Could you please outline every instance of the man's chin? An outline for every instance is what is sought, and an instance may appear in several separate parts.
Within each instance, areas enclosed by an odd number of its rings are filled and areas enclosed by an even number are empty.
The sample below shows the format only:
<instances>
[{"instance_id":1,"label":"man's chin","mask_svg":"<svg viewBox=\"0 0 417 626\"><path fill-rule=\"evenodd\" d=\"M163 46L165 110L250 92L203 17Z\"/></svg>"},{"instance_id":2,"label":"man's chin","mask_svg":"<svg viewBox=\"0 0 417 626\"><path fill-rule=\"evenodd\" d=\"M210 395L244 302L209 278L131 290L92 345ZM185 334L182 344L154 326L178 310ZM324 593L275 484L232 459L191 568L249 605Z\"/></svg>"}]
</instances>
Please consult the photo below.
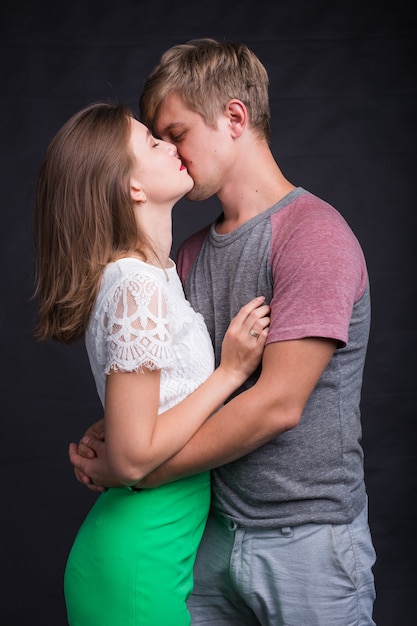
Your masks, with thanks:
<instances>
[{"instance_id":1,"label":"man's chin","mask_svg":"<svg viewBox=\"0 0 417 626\"><path fill-rule=\"evenodd\" d=\"M185 199L192 201L202 201L207 199L216 194L214 193L216 192L211 192L206 189L199 188L195 186L185 195Z\"/></svg>"}]
</instances>

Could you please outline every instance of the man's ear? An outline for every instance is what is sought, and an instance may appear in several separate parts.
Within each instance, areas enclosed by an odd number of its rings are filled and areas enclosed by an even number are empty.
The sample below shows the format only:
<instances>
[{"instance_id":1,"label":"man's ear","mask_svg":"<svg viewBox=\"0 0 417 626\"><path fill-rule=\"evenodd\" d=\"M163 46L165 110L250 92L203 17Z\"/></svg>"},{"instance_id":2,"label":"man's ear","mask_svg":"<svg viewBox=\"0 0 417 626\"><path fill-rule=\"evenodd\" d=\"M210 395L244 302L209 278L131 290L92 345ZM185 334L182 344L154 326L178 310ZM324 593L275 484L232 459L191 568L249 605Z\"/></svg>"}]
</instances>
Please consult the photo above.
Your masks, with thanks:
<instances>
[{"instance_id":1,"label":"man's ear","mask_svg":"<svg viewBox=\"0 0 417 626\"><path fill-rule=\"evenodd\" d=\"M236 99L231 99L228 103L226 107L226 114L229 118L231 125L233 139L239 138L243 132L248 122L248 113L246 107L240 100Z\"/></svg>"},{"instance_id":2,"label":"man's ear","mask_svg":"<svg viewBox=\"0 0 417 626\"><path fill-rule=\"evenodd\" d=\"M132 200L137 203L146 203L147 201L146 195L138 181L132 178L131 177L130 186L130 191Z\"/></svg>"}]
</instances>

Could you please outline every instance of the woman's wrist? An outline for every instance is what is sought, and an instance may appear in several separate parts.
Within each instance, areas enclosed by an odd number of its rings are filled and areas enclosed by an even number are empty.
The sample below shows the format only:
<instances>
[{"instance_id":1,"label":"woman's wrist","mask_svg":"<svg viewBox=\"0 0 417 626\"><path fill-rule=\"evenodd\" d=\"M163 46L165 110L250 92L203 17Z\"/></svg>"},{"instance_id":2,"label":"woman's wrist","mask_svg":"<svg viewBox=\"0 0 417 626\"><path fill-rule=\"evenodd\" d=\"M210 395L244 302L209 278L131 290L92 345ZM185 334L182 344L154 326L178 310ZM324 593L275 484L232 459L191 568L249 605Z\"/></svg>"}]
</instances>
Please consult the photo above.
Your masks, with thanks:
<instances>
[{"instance_id":1,"label":"woman's wrist","mask_svg":"<svg viewBox=\"0 0 417 626\"><path fill-rule=\"evenodd\" d=\"M218 375L221 380L227 384L230 389L230 393L231 393L240 387L244 383L248 376L240 370L226 367L221 362L217 369Z\"/></svg>"}]
</instances>

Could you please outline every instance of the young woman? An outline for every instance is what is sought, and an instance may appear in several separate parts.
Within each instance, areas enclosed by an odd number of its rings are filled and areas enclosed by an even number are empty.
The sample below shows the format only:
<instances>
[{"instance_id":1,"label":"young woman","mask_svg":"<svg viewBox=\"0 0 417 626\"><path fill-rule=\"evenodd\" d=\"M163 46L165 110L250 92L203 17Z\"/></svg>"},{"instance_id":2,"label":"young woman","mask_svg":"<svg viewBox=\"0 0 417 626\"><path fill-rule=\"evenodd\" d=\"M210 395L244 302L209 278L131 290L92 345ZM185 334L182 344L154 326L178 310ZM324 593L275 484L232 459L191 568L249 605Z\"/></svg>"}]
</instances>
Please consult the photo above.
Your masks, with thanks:
<instances>
[{"instance_id":1,"label":"young woman","mask_svg":"<svg viewBox=\"0 0 417 626\"><path fill-rule=\"evenodd\" d=\"M98 497L77 535L67 562L64 583L69 625L76 626L184 626L191 623L185 602L192 589L192 569L209 508L210 484L208 473L181 479L155 489L135 490L134 484L182 448L201 425L253 372L260 360L269 325L269 308L260 296L243 307L232 322L224 340L220 366L214 371L213 348L202 317L196 313L185 299L176 268L169 256L172 242L172 208L177 201L192 189L193 182L172 144L156 140L125 106L100 103L88 106L71 118L56 135L45 154L38 178L35 212L35 241L37 256L36 293L39 299L39 316L35 334L39 340L54 339L67 344L84 337L99 396L103 404L107 465L126 488L110 488Z\"/></svg>"}]
</instances>

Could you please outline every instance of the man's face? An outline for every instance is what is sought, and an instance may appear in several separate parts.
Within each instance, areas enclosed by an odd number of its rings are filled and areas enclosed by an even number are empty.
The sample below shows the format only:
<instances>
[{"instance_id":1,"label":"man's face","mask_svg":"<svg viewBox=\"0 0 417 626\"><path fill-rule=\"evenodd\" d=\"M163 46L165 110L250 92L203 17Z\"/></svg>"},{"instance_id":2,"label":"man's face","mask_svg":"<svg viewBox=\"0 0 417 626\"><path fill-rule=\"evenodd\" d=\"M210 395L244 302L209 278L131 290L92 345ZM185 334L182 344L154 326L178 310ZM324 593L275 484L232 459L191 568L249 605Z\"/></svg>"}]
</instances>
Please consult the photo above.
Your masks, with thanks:
<instances>
[{"instance_id":1,"label":"man's face","mask_svg":"<svg viewBox=\"0 0 417 626\"><path fill-rule=\"evenodd\" d=\"M220 116L218 120L218 127L214 129L208 126L200 115L188 108L177 94L172 93L162 102L154 125L156 133L160 138L175 145L182 160L194 182L194 188L185 196L191 200L203 200L219 192L224 184L228 146L231 140L228 132L228 120L226 116Z\"/></svg>"}]
</instances>

